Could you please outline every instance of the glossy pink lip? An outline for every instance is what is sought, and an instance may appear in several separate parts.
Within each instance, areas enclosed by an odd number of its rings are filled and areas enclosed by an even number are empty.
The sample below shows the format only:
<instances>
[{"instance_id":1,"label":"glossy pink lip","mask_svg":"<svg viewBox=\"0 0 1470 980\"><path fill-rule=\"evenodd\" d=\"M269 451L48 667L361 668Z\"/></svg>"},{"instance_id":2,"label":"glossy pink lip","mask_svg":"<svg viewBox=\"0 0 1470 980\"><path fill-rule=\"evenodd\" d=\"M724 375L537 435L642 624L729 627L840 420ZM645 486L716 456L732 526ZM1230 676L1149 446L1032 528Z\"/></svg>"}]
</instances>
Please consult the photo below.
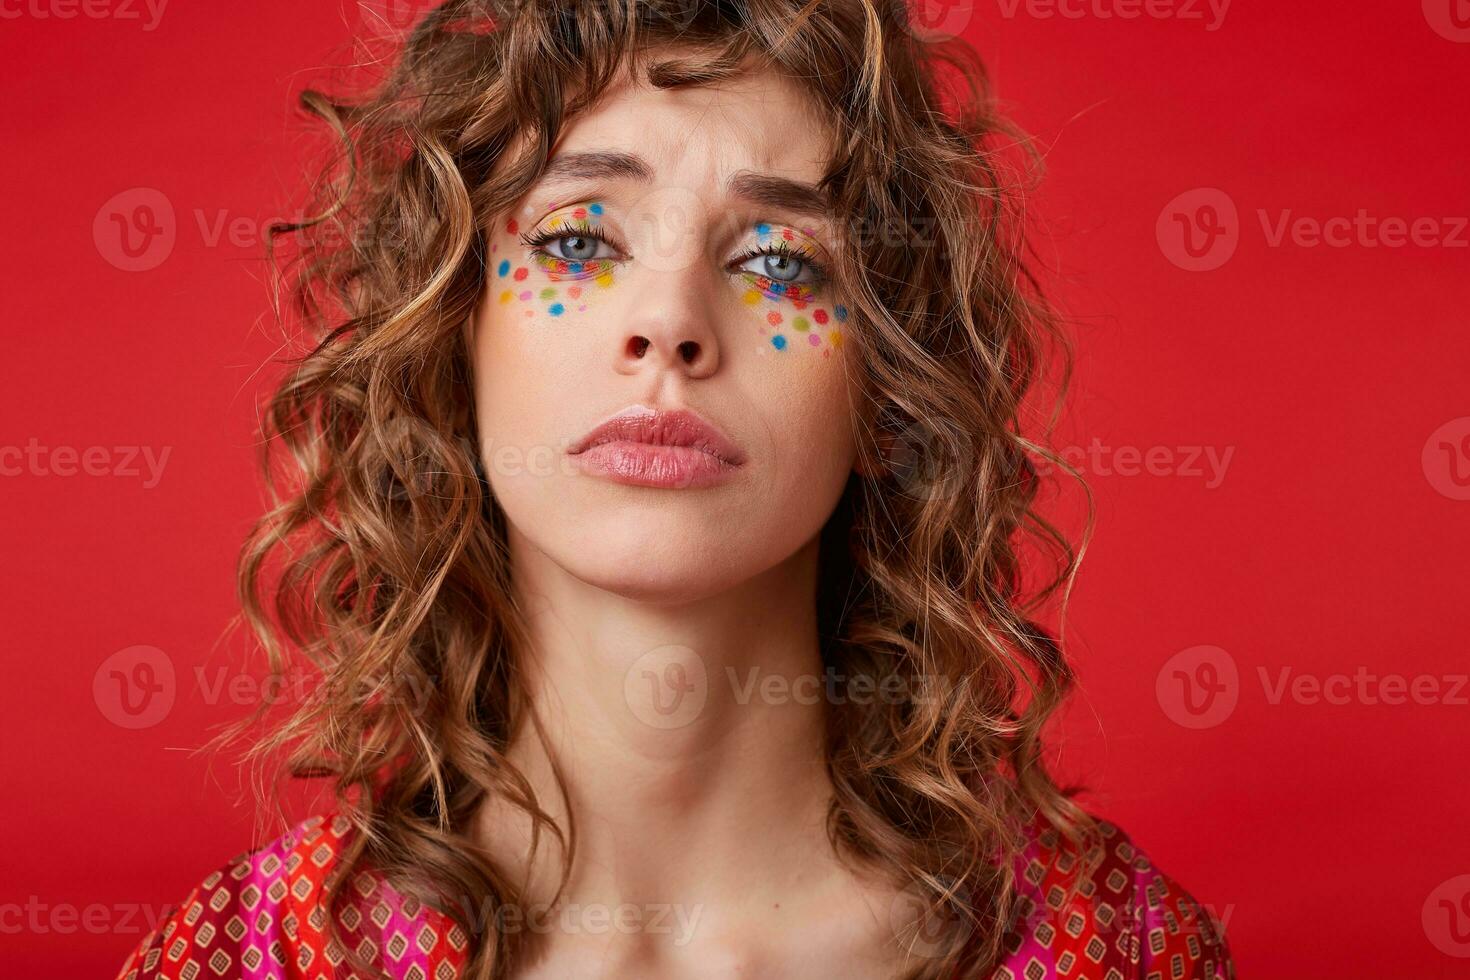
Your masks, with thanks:
<instances>
[{"instance_id":1,"label":"glossy pink lip","mask_svg":"<svg viewBox=\"0 0 1470 980\"><path fill-rule=\"evenodd\" d=\"M714 485L728 478L745 460L744 454L727 437L691 410L662 411L636 404L614 415L590 431L567 450L585 471L625 484L670 488L688 488Z\"/></svg>"}]
</instances>

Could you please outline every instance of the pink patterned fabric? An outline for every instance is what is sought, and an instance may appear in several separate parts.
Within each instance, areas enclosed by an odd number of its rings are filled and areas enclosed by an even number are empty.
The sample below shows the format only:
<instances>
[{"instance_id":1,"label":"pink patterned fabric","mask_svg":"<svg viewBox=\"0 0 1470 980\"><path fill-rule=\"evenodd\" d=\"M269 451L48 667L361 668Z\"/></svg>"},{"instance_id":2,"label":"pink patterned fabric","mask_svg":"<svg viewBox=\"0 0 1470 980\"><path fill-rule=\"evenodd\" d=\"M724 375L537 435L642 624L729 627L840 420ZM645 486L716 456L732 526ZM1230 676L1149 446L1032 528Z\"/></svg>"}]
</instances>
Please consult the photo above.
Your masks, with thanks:
<instances>
[{"instance_id":1,"label":"pink patterned fabric","mask_svg":"<svg viewBox=\"0 0 1470 980\"><path fill-rule=\"evenodd\" d=\"M1016 864L1022 881L1019 913L1007 935L1005 960L991 975L996 980L1231 980L1234 974L1222 926L1176 882L1158 870L1118 827L1104 822L1102 841L1084 852L1039 820L1030 829L1028 847ZM267 846L238 856L202 880L130 954L117 980L208 980L227 977L249 980L332 980L359 975L336 967L343 962L342 950L327 940L323 890L351 827L340 815L309 818ZM394 891L386 882L361 873L354 881L353 901L341 921L347 941L394 977L406 980L458 980L468 957L468 936L446 916Z\"/></svg>"}]
</instances>

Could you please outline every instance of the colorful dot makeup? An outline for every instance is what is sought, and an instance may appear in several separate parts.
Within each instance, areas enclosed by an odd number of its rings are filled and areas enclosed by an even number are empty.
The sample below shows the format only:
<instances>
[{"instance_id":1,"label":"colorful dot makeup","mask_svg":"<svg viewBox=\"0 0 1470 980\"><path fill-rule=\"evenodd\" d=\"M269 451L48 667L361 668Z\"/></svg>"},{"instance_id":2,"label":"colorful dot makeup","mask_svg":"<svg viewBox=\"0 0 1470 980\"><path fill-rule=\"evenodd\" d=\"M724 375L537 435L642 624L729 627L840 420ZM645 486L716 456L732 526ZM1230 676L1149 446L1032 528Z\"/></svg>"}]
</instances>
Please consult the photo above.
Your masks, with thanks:
<instances>
[{"instance_id":1,"label":"colorful dot makeup","mask_svg":"<svg viewBox=\"0 0 1470 980\"><path fill-rule=\"evenodd\" d=\"M848 316L847 308L840 304L829 306L818 298L817 282L784 281L746 270L743 274L748 284L741 297L744 303L759 312L766 340L761 349L782 352L805 349L820 350L824 358L830 357L833 350L840 348L843 341L842 327ZM758 240L757 250L766 254L784 254L812 265L823 252L811 229L800 229L762 222L755 225L753 230Z\"/></svg>"},{"instance_id":2,"label":"colorful dot makeup","mask_svg":"<svg viewBox=\"0 0 1470 980\"><path fill-rule=\"evenodd\" d=\"M525 317L533 317L538 309L553 317L559 317L570 311L585 311L592 291L607 288L613 284L614 260L601 258L578 261L560 258L545 251L553 241L570 238L596 238L596 221L605 211L601 202L592 202L559 208L554 211L535 229L520 239L530 254L524 265L502 257L493 269L500 284L498 299L501 304L523 303ZM519 224L512 218L505 224L505 233L519 236Z\"/></svg>"}]
</instances>

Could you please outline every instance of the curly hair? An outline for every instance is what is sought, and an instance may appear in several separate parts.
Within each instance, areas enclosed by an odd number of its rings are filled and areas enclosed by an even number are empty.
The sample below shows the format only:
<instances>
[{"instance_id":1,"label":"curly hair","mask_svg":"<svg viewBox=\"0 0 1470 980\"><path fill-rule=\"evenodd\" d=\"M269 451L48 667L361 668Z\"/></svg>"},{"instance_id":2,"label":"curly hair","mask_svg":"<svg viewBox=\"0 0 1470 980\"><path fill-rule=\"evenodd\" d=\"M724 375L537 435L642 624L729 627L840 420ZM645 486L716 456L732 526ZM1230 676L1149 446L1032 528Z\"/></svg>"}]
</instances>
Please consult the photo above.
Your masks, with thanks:
<instances>
[{"instance_id":1,"label":"curly hair","mask_svg":"<svg viewBox=\"0 0 1470 980\"><path fill-rule=\"evenodd\" d=\"M821 182L845 231L833 279L850 312L851 365L871 413L858 422L860 461L821 537L818 623L825 666L847 677L943 679L923 697L828 706L827 757L834 788L827 830L837 852L881 873L950 924L943 944L911 977L982 976L996 960L1015 909L1015 868L1023 823L1040 815L1076 838L1095 824L1046 770L1042 728L1075 681L1060 636L1041 625L1043 605L1067 597L1083 551L1037 511L1043 460L1082 480L1042 437L1055 421L1072 362L1059 317L1038 288L1022 202L1040 158L998 110L979 56L962 42L920 37L900 0L452 0L427 13L375 78L346 97L305 90L300 105L334 134L304 219L271 227L275 316L306 340L271 393L261 423L261 461L270 504L242 547L237 580L241 611L273 671L303 670L313 679L308 697L268 719L265 706L227 731L227 739L263 727L244 755L273 793L287 777L320 777L357 832L329 895L333 935L349 877L369 869L448 912L472 939L471 977L506 977L523 952L523 938L493 926L519 899L517 882L468 836L475 813L492 794L526 812L536 833L572 841L507 757L531 703L516 654L528 636L511 592L505 519L483 475L464 327L485 287L487 227L535 185L563 124L591 107L620 70L640 70L653 87L710 85L756 66L795 78L833 121L836 151ZM1060 388L1049 418L1031 399L1054 365ZM347 950L366 974L382 973Z\"/></svg>"}]
</instances>

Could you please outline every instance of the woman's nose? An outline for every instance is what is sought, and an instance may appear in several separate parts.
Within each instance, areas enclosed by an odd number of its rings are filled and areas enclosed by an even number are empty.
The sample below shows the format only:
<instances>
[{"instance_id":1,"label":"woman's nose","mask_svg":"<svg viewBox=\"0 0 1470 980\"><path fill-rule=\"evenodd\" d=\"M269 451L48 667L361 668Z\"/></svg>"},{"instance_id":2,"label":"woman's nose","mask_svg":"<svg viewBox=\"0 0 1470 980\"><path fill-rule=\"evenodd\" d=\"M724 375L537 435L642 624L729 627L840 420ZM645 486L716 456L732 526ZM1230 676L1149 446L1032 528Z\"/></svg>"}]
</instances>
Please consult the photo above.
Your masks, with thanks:
<instances>
[{"instance_id":1,"label":"woman's nose","mask_svg":"<svg viewBox=\"0 0 1470 980\"><path fill-rule=\"evenodd\" d=\"M719 332L716 328L717 304L711 302L712 291L717 287L697 261L674 275L663 273L658 277L669 284L656 289L629 282L635 293L625 320L617 334L619 371L630 374L646 371L675 371L692 378L707 377L718 369L720 358Z\"/></svg>"}]
</instances>

